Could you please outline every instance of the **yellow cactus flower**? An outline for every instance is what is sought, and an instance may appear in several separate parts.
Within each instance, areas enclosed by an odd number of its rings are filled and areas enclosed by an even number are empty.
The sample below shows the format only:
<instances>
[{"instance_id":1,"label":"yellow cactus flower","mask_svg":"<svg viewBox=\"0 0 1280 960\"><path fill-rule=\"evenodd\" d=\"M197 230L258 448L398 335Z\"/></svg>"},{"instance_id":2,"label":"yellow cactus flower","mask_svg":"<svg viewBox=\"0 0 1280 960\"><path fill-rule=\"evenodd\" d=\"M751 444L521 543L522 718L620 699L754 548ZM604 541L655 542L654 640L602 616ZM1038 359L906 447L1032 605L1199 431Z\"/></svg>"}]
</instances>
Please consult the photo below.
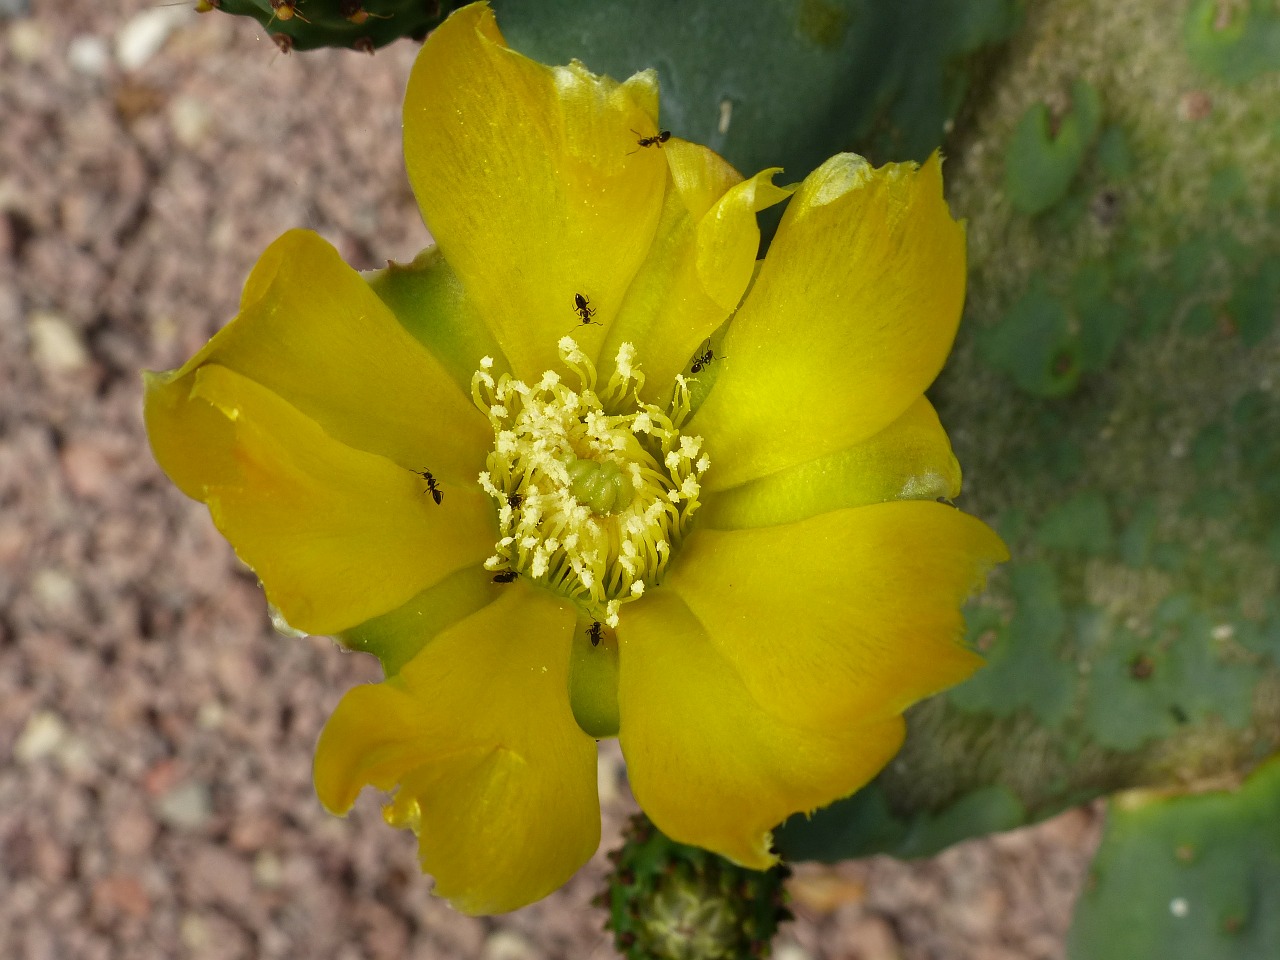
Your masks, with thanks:
<instances>
[{"instance_id":1,"label":"yellow cactus flower","mask_svg":"<svg viewBox=\"0 0 1280 960\"><path fill-rule=\"evenodd\" d=\"M992 530L944 502L959 492L960 470L925 391L942 367L958 325L965 285L964 235L943 200L939 159L874 168L857 155L834 156L792 190L772 185L773 170L745 179L715 153L661 131L653 72L619 83L574 65L548 68L509 50L484 4L458 10L428 39L410 79L404 112L406 159L414 191L437 245L410 264L361 277L314 233L290 231L268 248L247 281L238 316L180 370L148 376L145 413L154 456L181 490L204 503L287 624L379 655L388 679L347 691L322 733L315 758L315 788L327 809L344 814L366 784L393 793L386 819L414 830L437 892L468 913L510 911L565 883L599 845L596 739L618 736L638 802L664 833L757 869L771 865L770 829L792 813L813 810L862 787L901 746L904 708L969 676L981 660L962 645L961 603L1007 553ZM769 254L758 264L757 211L790 197Z\"/></svg>"}]
</instances>

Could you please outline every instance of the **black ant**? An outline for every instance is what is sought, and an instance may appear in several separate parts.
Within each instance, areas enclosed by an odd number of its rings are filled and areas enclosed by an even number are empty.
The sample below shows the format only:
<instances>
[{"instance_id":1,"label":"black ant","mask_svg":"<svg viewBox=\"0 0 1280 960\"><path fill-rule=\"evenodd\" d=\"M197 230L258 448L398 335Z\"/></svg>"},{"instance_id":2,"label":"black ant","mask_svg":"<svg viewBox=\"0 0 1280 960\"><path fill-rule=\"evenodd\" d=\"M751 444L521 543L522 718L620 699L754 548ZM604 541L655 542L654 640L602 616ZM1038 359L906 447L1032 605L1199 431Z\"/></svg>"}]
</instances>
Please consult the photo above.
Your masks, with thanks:
<instances>
[{"instance_id":1,"label":"black ant","mask_svg":"<svg viewBox=\"0 0 1280 960\"><path fill-rule=\"evenodd\" d=\"M602 624L598 621L594 621L591 626L587 631L593 647L598 646L602 639Z\"/></svg>"},{"instance_id":2,"label":"black ant","mask_svg":"<svg viewBox=\"0 0 1280 960\"><path fill-rule=\"evenodd\" d=\"M518 572L510 570L497 572L492 578L492 582L496 584L508 584L516 580L519 576Z\"/></svg>"},{"instance_id":3,"label":"black ant","mask_svg":"<svg viewBox=\"0 0 1280 960\"><path fill-rule=\"evenodd\" d=\"M523 502L523 496L519 494L509 494L507 497L507 503L513 510L519 508Z\"/></svg>"},{"instance_id":4,"label":"black ant","mask_svg":"<svg viewBox=\"0 0 1280 960\"><path fill-rule=\"evenodd\" d=\"M417 472L427 484L427 491L423 492L430 492L436 505L441 505L443 498L443 493L437 481L429 470L425 470Z\"/></svg>"},{"instance_id":5,"label":"black ant","mask_svg":"<svg viewBox=\"0 0 1280 960\"><path fill-rule=\"evenodd\" d=\"M574 310L580 319L580 325L594 324L595 325L602 325L592 319L596 313L595 309L590 307L590 299L581 293L575 293L574 298Z\"/></svg>"},{"instance_id":6,"label":"black ant","mask_svg":"<svg viewBox=\"0 0 1280 960\"><path fill-rule=\"evenodd\" d=\"M655 146L661 149L662 145L670 139L671 135L671 131L667 130L661 130L657 134L650 136L643 136L633 129L632 132L636 134L639 138L637 147L644 148Z\"/></svg>"},{"instance_id":7,"label":"black ant","mask_svg":"<svg viewBox=\"0 0 1280 960\"><path fill-rule=\"evenodd\" d=\"M701 354L695 355L694 361L691 367L691 373L697 374L711 363L715 358L714 352L711 346L710 337L705 342L705 350Z\"/></svg>"}]
</instances>

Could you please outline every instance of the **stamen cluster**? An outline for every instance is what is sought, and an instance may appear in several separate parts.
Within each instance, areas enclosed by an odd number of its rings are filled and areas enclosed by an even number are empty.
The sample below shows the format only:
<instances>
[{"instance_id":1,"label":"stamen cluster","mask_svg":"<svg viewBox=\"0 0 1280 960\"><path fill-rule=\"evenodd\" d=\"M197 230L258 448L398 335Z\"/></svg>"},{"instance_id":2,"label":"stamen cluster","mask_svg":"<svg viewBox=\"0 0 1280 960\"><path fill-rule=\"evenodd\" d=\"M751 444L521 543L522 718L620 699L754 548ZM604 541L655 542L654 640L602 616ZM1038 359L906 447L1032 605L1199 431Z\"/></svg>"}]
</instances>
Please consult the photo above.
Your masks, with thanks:
<instances>
[{"instance_id":1,"label":"stamen cluster","mask_svg":"<svg viewBox=\"0 0 1280 960\"><path fill-rule=\"evenodd\" d=\"M472 379L472 399L494 426L495 442L479 484L497 503L500 535L486 568L529 576L576 602L586 615L616 628L619 607L661 580L665 567L699 505L700 479L710 465L700 437L681 434L679 428L690 411L687 381L678 375L668 412L640 399L643 376L635 363L633 345L624 342L616 355L615 370L604 390L597 392L595 367L569 336L558 343L561 361L579 382L575 390L551 369L533 386L505 374L495 380L492 358L485 357Z\"/></svg>"}]
</instances>

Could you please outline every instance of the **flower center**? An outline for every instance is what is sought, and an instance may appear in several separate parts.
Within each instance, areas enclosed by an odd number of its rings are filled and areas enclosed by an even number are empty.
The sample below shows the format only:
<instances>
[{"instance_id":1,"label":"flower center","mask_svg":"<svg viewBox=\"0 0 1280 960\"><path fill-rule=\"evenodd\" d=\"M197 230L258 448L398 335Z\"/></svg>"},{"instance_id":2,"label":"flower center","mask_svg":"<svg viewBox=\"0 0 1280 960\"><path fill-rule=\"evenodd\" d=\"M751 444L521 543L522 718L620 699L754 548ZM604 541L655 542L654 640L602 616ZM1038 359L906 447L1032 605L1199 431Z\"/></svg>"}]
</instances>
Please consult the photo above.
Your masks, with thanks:
<instances>
[{"instance_id":1,"label":"flower center","mask_svg":"<svg viewBox=\"0 0 1280 960\"><path fill-rule=\"evenodd\" d=\"M497 503L500 534L487 569L529 576L578 604L587 616L616 628L619 606L660 582L671 553L686 532L689 519L699 506L700 479L709 466L700 437L681 434L679 428L690 411L686 380L678 375L670 408L667 412L638 398L644 378L635 363L633 345L625 342L618 351L615 371L604 390L597 392L595 367L569 336L558 343L561 361L579 383L575 390L549 369L534 387L505 374L495 382L492 358L484 357L472 380L473 400L494 426L495 442L479 484Z\"/></svg>"}]
</instances>

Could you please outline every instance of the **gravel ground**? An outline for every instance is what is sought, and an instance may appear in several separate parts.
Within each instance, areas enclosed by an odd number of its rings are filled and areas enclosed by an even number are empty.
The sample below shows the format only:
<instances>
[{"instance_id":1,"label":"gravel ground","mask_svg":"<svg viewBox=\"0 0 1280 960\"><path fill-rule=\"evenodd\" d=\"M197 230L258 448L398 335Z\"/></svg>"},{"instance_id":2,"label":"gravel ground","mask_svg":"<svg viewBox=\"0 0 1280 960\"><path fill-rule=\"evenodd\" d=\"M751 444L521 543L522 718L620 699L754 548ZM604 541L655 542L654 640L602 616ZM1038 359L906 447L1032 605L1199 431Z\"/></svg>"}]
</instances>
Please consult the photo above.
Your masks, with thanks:
<instances>
[{"instance_id":1,"label":"gravel ground","mask_svg":"<svg viewBox=\"0 0 1280 960\"><path fill-rule=\"evenodd\" d=\"M283 57L250 23L175 7L38 0L24 17L20 0L5 0L0 18L0 956L7 958L489 958L493 960L615 957L590 902L604 869L600 855L565 889L539 904L500 918L466 919L435 898L416 868L412 838L382 825L376 798L367 793L346 821L322 813L310 787L310 755L320 726L347 686L377 678L373 660L341 653L326 639L287 640L272 633L255 581L215 532L203 507L185 500L163 477L147 452L140 416L140 369L175 367L233 314L241 284L258 253L288 226L316 228L361 269L409 257L428 242L400 165L399 103L415 50L407 44L367 57L337 51ZM906 864L880 859L833 868L801 867L791 887L798 917L777 943L784 960L1048 959L1060 957L1070 909L1099 830L1096 811L1076 811L1033 829L962 845L930 861ZM600 760L607 850L633 807L616 750Z\"/></svg>"}]
</instances>

